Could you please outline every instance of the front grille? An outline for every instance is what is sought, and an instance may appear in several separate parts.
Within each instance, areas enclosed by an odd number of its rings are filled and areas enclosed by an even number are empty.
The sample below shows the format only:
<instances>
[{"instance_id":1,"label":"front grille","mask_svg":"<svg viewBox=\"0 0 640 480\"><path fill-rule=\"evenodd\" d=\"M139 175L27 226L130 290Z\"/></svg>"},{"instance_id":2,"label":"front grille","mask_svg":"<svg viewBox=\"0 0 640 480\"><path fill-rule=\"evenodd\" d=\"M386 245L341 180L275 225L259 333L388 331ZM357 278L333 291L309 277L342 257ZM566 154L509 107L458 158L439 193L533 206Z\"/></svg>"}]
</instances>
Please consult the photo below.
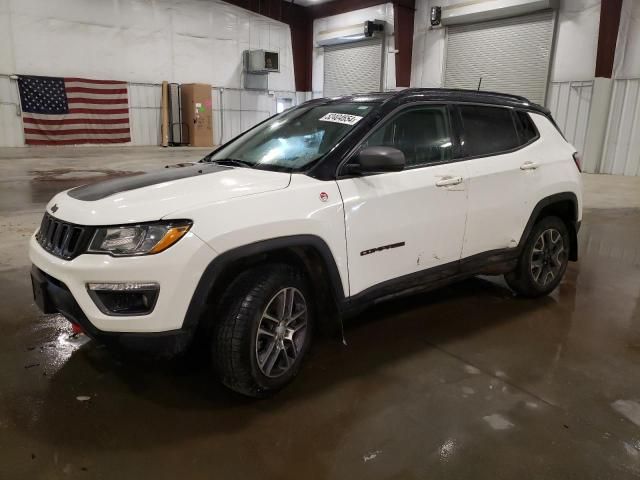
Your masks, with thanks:
<instances>
[{"instance_id":1,"label":"front grille","mask_svg":"<svg viewBox=\"0 0 640 480\"><path fill-rule=\"evenodd\" d=\"M93 233L93 228L73 224L59 220L47 213L45 213L39 230L36 235L37 241L45 250L58 257L68 260L72 259L84 252L86 249Z\"/></svg>"}]
</instances>

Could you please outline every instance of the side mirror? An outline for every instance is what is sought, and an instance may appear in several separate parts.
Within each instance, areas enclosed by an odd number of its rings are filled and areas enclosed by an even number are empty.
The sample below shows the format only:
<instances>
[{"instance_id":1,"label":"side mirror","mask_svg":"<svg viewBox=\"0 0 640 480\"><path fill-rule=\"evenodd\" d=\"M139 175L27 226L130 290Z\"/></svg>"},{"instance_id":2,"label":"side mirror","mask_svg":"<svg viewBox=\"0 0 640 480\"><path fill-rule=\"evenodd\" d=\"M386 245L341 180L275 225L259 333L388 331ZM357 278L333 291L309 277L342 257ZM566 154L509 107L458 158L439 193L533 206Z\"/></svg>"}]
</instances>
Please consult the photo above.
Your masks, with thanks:
<instances>
[{"instance_id":1,"label":"side mirror","mask_svg":"<svg viewBox=\"0 0 640 480\"><path fill-rule=\"evenodd\" d=\"M356 156L356 163L347 165L346 172L354 174L357 173L376 173L400 171L404 169L406 164L404 153L400 150L392 147L377 146L363 148Z\"/></svg>"}]
</instances>

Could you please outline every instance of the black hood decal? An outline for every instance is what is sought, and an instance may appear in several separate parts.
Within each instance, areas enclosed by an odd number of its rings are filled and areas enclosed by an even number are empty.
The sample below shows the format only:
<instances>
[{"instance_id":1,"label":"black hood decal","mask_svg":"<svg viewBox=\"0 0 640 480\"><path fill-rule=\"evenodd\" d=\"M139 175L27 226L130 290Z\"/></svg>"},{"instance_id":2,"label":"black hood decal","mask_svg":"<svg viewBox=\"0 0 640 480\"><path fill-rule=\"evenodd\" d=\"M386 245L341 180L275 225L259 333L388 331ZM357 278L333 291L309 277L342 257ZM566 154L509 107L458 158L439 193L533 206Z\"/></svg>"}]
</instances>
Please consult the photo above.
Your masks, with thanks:
<instances>
[{"instance_id":1,"label":"black hood decal","mask_svg":"<svg viewBox=\"0 0 640 480\"><path fill-rule=\"evenodd\" d=\"M112 179L97 183L74 188L68 192L68 195L73 198L84 201L96 201L124 191L132 190L170 181L223 171L228 171L231 167L208 163L201 163L197 164L191 164L177 168L168 168L148 173Z\"/></svg>"}]
</instances>

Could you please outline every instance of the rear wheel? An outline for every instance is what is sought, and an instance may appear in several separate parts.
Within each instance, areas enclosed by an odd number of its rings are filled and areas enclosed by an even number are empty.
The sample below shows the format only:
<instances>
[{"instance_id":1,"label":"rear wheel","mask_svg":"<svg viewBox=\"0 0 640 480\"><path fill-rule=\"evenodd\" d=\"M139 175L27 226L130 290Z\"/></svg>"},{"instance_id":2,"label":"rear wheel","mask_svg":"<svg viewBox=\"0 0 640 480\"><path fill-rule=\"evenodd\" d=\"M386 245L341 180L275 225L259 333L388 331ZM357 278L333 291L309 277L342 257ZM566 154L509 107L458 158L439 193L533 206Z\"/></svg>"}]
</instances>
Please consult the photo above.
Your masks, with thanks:
<instances>
[{"instance_id":1,"label":"rear wheel","mask_svg":"<svg viewBox=\"0 0 640 480\"><path fill-rule=\"evenodd\" d=\"M280 389L292 380L299 370L302 360L310 345L313 319L310 293L305 280L299 271L287 265L273 264L245 272L232 284L225 296L213 339L212 354L215 368L224 384L233 390L252 397L264 397Z\"/></svg>"},{"instance_id":2,"label":"rear wheel","mask_svg":"<svg viewBox=\"0 0 640 480\"><path fill-rule=\"evenodd\" d=\"M558 217L550 216L542 219L535 224L526 242L519 259L516 269L505 276L506 282L517 294L527 297L536 297L548 294L558 286L567 268L570 247L569 234L566 224Z\"/></svg>"}]
</instances>

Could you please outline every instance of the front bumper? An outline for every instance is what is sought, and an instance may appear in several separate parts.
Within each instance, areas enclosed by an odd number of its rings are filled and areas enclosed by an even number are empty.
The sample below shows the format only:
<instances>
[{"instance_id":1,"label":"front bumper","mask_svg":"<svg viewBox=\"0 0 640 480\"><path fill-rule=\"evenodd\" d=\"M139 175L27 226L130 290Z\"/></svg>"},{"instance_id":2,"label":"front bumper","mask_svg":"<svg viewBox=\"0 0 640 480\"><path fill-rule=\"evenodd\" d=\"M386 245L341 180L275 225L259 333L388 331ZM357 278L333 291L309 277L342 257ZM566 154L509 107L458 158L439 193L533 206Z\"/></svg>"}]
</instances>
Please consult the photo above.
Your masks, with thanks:
<instances>
[{"instance_id":1,"label":"front bumper","mask_svg":"<svg viewBox=\"0 0 640 480\"><path fill-rule=\"evenodd\" d=\"M33 264L31 273L34 301L43 313L51 314L60 313L73 323L81 327L88 336L106 345L122 347L126 349L144 352L160 352L167 355L174 355L185 350L191 341L193 329L185 328L164 332L150 333L108 332L96 328L86 316L76 301L68 287L63 283L45 273Z\"/></svg>"},{"instance_id":2,"label":"front bumper","mask_svg":"<svg viewBox=\"0 0 640 480\"><path fill-rule=\"evenodd\" d=\"M82 327L92 337L105 340L117 336L128 341L147 341L149 336L158 337L181 337L192 331L191 322L186 322L186 313L193 294L205 268L215 255L214 251L194 234L189 233L168 250L155 255L135 257L112 257L107 255L83 254L71 260L61 259L44 250L32 235L29 246L29 255L34 267L32 274L35 296L38 301L38 287L42 287L43 296L38 305L47 313L59 312ZM147 315L127 316L106 315L96 304L87 289L87 283L114 282L151 282L160 284L160 291L154 310Z\"/></svg>"}]
</instances>

